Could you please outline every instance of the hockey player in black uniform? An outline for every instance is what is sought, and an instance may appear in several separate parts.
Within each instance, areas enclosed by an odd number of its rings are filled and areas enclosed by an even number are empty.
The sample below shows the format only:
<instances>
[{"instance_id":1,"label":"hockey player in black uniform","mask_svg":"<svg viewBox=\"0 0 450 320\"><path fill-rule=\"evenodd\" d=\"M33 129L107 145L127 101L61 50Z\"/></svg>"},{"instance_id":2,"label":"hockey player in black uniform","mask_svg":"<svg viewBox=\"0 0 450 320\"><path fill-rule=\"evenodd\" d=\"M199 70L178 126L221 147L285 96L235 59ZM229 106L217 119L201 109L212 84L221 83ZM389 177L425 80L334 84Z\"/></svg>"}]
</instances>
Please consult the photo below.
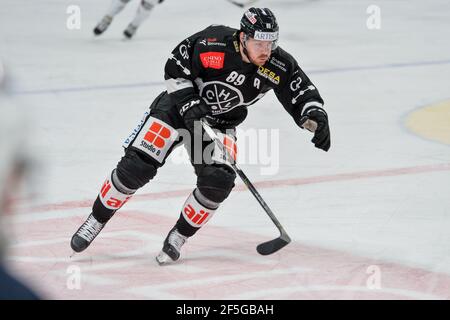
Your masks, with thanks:
<instances>
[{"instance_id":1,"label":"hockey player in black uniform","mask_svg":"<svg viewBox=\"0 0 450 320\"><path fill-rule=\"evenodd\" d=\"M194 143L198 134L202 134L200 119L205 120L221 137L232 154L236 153L234 130L247 116L247 108L263 97L269 90L273 90L281 104L300 128L312 120L317 126L312 141L316 147L326 151L330 148L330 134L327 114L323 108L323 101L317 89L301 69L295 59L278 45L278 24L271 10L264 8L251 8L244 13L240 23L240 30L218 25L211 26L185 39L173 51L165 66L165 80L167 89L154 100L143 123L125 142L125 154L105 182L93 206L92 212L74 235L70 243L74 251L80 252L87 248L117 210L140 188L152 179L176 145L182 143L186 146L197 176L197 186L185 202L178 220L165 239L162 250L156 258L161 265L179 259L181 246L207 222L233 189L236 175L230 165L214 158L206 159L202 156L198 157L213 141L203 141L199 146Z\"/></svg>"}]
</instances>

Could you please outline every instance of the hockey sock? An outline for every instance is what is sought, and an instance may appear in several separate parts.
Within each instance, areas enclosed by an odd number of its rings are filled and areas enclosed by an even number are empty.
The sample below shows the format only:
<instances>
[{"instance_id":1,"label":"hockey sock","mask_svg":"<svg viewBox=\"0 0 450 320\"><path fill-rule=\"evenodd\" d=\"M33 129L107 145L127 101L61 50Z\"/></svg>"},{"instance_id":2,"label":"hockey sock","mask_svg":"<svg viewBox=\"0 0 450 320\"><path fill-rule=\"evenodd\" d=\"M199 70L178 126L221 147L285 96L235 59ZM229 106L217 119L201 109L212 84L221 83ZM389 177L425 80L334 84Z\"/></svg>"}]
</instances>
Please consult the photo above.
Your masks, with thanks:
<instances>
[{"instance_id":1,"label":"hockey sock","mask_svg":"<svg viewBox=\"0 0 450 320\"><path fill-rule=\"evenodd\" d=\"M108 11L106 15L113 17L123 10L123 9L130 0L113 0Z\"/></svg>"},{"instance_id":2,"label":"hockey sock","mask_svg":"<svg viewBox=\"0 0 450 320\"><path fill-rule=\"evenodd\" d=\"M220 204L212 201L203 196L198 189L195 189L188 198L185 203L179 218L176 224L176 227L180 234L189 237L195 234L213 215Z\"/></svg>"},{"instance_id":3,"label":"hockey sock","mask_svg":"<svg viewBox=\"0 0 450 320\"><path fill-rule=\"evenodd\" d=\"M115 170L113 170L110 177L107 178L104 183L97 198L94 203L92 212L97 221L102 223L106 222L113 216L115 212L123 206L132 196L136 191L132 189L128 188L122 184L118 178Z\"/></svg>"},{"instance_id":4,"label":"hockey sock","mask_svg":"<svg viewBox=\"0 0 450 320\"><path fill-rule=\"evenodd\" d=\"M155 1L153 0L154 1L146 0L148 1L142 0L138 8L135 16L131 23L133 26L138 27L142 24L141 23L149 17L151 11L155 5Z\"/></svg>"}]
</instances>

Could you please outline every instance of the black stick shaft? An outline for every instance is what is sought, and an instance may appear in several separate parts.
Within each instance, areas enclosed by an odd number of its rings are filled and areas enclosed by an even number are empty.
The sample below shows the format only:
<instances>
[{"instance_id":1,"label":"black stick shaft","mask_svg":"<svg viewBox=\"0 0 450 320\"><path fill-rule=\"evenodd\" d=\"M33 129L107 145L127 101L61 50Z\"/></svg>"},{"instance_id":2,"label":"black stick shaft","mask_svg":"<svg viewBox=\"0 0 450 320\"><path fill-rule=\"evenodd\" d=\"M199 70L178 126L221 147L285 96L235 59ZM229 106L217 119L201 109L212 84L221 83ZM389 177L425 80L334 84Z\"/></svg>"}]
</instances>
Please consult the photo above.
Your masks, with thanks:
<instances>
[{"instance_id":1,"label":"black stick shaft","mask_svg":"<svg viewBox=\"0 0 450 320\"><path fill-rule=\"evenodd\" d=\"M233 168L237 173L248 188L263 208L267 214L276 226L282 236L289 238L287 234L282 226L269 207L256 189L251 182L244 173L234 161L230 161ZM205 121L202 121L202 125L204 129L210 137L210 138L214 140L219 147L220 147L227 157L232 159L228 152L228 151L212 129Z\"/></svg>"}]
</instances>

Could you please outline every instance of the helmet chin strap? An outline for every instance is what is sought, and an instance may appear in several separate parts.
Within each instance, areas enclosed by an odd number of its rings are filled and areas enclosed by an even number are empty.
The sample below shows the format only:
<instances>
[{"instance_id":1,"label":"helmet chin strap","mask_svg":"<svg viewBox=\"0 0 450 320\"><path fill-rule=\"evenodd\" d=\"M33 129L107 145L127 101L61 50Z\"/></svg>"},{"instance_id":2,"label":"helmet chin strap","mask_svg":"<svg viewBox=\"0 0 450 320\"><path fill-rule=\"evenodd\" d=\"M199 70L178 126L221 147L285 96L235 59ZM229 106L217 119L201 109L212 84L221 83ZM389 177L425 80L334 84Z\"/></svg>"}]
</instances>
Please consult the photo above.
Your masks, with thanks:
<instances>
[{"instance_id":1,"label":"helmet chin strap","mask_svg":"<svg viewBox=\"0 0 450 320\"><path fill-rule=\"evenodd\" d=\"M241 40L240 42L243 49L243 52L244 54L247 58L252 64L257 65L251 58L247 50L246 45L247 35L244 35L244 41Z\"/></svg>"}]
</instances>

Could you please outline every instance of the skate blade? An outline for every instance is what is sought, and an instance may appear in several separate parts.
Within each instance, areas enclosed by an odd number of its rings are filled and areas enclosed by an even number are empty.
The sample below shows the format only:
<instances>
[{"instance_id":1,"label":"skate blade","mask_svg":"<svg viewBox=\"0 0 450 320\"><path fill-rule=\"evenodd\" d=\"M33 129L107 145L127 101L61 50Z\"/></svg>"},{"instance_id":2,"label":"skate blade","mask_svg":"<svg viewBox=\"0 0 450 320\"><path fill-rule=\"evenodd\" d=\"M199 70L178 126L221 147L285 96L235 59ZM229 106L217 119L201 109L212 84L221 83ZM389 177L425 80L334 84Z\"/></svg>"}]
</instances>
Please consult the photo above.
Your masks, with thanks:
<instances>
[{"instance_id":1,"label":"skate blade","mask_svg":"<svg viewBox=\"0 0 450 320\"><path fill-rule=\"evenodd\" d=\"M155 258L159 265L164 265L172 263L173 261L167 254L162 251L161 251Z\"/></svg>"}]
</instances>

